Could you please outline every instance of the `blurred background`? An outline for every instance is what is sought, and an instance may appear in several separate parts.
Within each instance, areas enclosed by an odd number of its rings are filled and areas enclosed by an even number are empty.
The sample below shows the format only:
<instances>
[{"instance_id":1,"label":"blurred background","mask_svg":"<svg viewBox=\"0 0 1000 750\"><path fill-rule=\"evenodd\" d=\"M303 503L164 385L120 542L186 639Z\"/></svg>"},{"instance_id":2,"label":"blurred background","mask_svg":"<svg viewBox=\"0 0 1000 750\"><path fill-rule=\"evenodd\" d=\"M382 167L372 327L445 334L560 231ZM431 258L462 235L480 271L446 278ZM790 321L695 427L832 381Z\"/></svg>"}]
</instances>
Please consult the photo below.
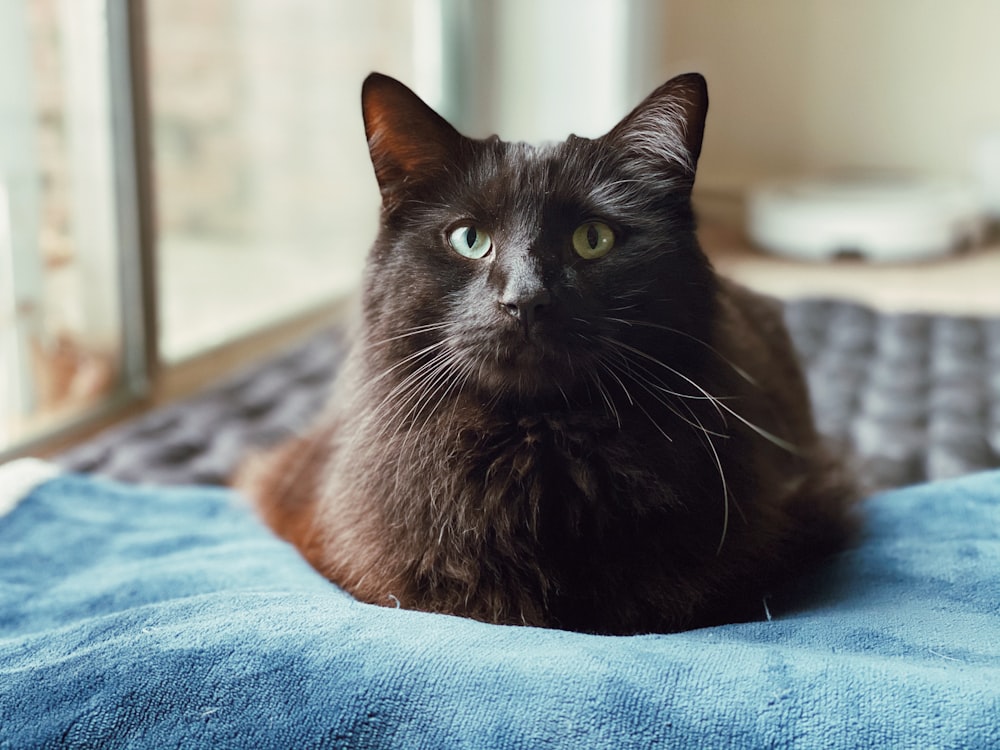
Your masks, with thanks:
<instances>
[{"instance_id":1,"label":"blurred background","mask_svg":"<svg viewBox=\"0 0 1000 750\"><path fill-rule=\"evenodd\" d=\"M709 81L711 106L695 195L706 250L720 269L778 296L848 297L892 309L1000 315L1000 253L990 232L1000 212L1000 4L990 0L845 0L841 2L679 0L0 0L0 455L45 444L135 407L191 390L232 366L332 319L354 289L378 221L378 194L370 168L359 108L360 84L370 70L402 79L468 135L534 141L601 135L658 84L677 73L699 70ZM935 242L918 248L889 241L913 226ZM863 213L874 205L897 223L887 228ZM795 240L830 236L826 245ZM830 227L858 226L849 236Z\"/></svg>"}]
</instances>

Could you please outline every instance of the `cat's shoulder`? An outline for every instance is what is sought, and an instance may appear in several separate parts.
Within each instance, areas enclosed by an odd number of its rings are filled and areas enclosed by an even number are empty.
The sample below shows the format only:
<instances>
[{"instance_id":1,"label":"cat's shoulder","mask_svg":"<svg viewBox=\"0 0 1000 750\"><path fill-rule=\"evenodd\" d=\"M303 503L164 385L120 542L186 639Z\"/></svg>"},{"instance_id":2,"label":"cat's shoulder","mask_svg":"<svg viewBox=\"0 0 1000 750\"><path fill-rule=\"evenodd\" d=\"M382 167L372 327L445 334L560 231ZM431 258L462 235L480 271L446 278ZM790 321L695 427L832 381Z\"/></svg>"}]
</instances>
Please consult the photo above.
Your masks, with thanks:
<instances>
[{"instance_id":1,"label":"cat's shoulder","mask_svg":"<svg viewBox=\"0 0 1000 750\"><path fill-rule=\"evenodd\" d=\"M769 419L788 422L790 432L798 441L812 440L814 436L807 384L800 366L798 353L785 324L784 305L779 299L758 292L728 279L720 279L717 312L713 343L717 350L731 366L730 370L740 375L731 382L748 396L744 409L761 413L760 419L771 412Z\"/></svg>"},{"instance_id":2,"label":"cat's shoulder","mask_svg":"<svg viewBox=\"0 0 1000 750\"><path fill-rule=\"evenodd\" d=\"M719 276L717 301L719 310L719 325L724 328L729 328L731 333L744 335L755 333L766 335L779 331L784 333L784 303L777 298L757 291L724 276Z\"/></svg>"}]
</instances>

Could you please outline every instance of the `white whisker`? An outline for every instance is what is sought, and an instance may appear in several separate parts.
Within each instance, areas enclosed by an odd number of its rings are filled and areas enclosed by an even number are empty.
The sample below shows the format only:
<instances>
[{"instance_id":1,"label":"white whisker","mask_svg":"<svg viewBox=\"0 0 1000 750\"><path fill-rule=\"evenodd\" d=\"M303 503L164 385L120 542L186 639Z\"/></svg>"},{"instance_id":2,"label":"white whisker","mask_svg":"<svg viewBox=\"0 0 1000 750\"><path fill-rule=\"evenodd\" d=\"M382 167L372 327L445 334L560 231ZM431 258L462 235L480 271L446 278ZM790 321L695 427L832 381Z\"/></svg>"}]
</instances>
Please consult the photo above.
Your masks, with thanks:
<instances>
[{"instance_id":1,"label":"white whisker","mask_svg":"<svg viewBox=\"0 0 1000 750\"><path fill-rule=\"evenodd\" d=\"M607 320L631 327L638 326L658 329L684 337L699 344L707 349L735 371L739 376L752 384L759 387L758 382L748 372L731 361L710 344L694 335L677 328L647 321L635 320L612 317L606 317Z\"/></svg>"},{"instance_id":2,"label":"white whisker","mask_svg":"<svg viewBox=\"0 0 1000 750\"><path fill-rule=\"evenodd\" d=\"M366 344L365 348L374 348L385 344L421 334L444 329L448 327L448 322L440 322L412 327L396 335L372 342Z\"/></svg>"},{"instance_id":3,"label":"white whisker","mask_svg":"<svg viewBox=\"0 0 1000 750\"><path fill-rule=\"evenodd\" d=\"M606 336L601 336L600 338L610 344L631 352L667 370L691 385L713 404L720 414L723 409L753 431L773 444L791 453L798 455L800 451L798 447L751 422L724 403L722 399L714 396L690 378L679 371L646 353L634 347ZM689 395L675 394L685 398L696 398Z\"/></svg>"}]
</instances>

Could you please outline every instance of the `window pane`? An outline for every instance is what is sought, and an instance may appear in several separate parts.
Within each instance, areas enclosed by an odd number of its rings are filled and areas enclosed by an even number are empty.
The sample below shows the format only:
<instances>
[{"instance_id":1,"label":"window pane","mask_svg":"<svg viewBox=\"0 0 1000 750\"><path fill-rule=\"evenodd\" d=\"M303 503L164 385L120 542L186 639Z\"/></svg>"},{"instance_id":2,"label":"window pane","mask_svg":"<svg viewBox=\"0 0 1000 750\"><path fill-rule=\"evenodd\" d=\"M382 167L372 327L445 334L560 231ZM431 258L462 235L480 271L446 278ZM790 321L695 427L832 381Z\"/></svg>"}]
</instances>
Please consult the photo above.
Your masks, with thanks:
<instances>
[{"instance_id":1,"label":"window pane","mask_svg":"<svg viewBox=\"0 0 1000 750\"><path fill-rule=\"evenodd\" d=\"M0 2L0 451L81 417L122 391L121 253L116 200L116 164L109 71L108 9L104 0L34 0L27 2Z\"/></svg>"},{"instance_id":2,"label":"window pane","mask_svg":"<svg viewBox=\"0 0 1000 750\"><path fill-rule=\"evenodd\" d=\"M355 286L377 225L378 195L368 158L360 111L360 85L366 73L377 69L408 81L413 70L411 0L367 0L363 3L311 0L147 0L156 180L162 354L167 361L176 361L331 299Z\"/></svg>"}]
</instances>

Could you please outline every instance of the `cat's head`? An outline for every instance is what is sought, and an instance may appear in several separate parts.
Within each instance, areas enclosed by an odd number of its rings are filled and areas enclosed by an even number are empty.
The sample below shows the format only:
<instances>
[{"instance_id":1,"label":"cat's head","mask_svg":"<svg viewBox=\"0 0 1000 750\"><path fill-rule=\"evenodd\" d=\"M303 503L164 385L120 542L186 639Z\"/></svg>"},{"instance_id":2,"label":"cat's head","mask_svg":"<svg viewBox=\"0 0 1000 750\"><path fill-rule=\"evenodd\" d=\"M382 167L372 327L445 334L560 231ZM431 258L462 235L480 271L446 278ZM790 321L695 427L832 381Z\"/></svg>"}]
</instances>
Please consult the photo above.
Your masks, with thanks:
<instances>
[{"instance_id":1,"label":"cat's head","mask_svg":"<svg viewBox=\"0 0 1000 750\"><path fill-rule=\"evenodd\" d=\"M441 383L441 388L470 388L522 397L589 390L595 379L621 379L621 368L650 366L642 356L662 358L667 351L691 359L707 334L715 293L714 276L696 241L690 199L707 109L707 89L700 74L678 76L657 89L607 134L595 140L570 136L565 142L538 147L491 138L480 140L464 137L399 81L374 73L364 83L362 99L366 133L383 204L380 232L368 261L364 298L366 342L377 357L379 366ZM602 106L597 100L581 106Z\"/></svg>"}]
</instances>

